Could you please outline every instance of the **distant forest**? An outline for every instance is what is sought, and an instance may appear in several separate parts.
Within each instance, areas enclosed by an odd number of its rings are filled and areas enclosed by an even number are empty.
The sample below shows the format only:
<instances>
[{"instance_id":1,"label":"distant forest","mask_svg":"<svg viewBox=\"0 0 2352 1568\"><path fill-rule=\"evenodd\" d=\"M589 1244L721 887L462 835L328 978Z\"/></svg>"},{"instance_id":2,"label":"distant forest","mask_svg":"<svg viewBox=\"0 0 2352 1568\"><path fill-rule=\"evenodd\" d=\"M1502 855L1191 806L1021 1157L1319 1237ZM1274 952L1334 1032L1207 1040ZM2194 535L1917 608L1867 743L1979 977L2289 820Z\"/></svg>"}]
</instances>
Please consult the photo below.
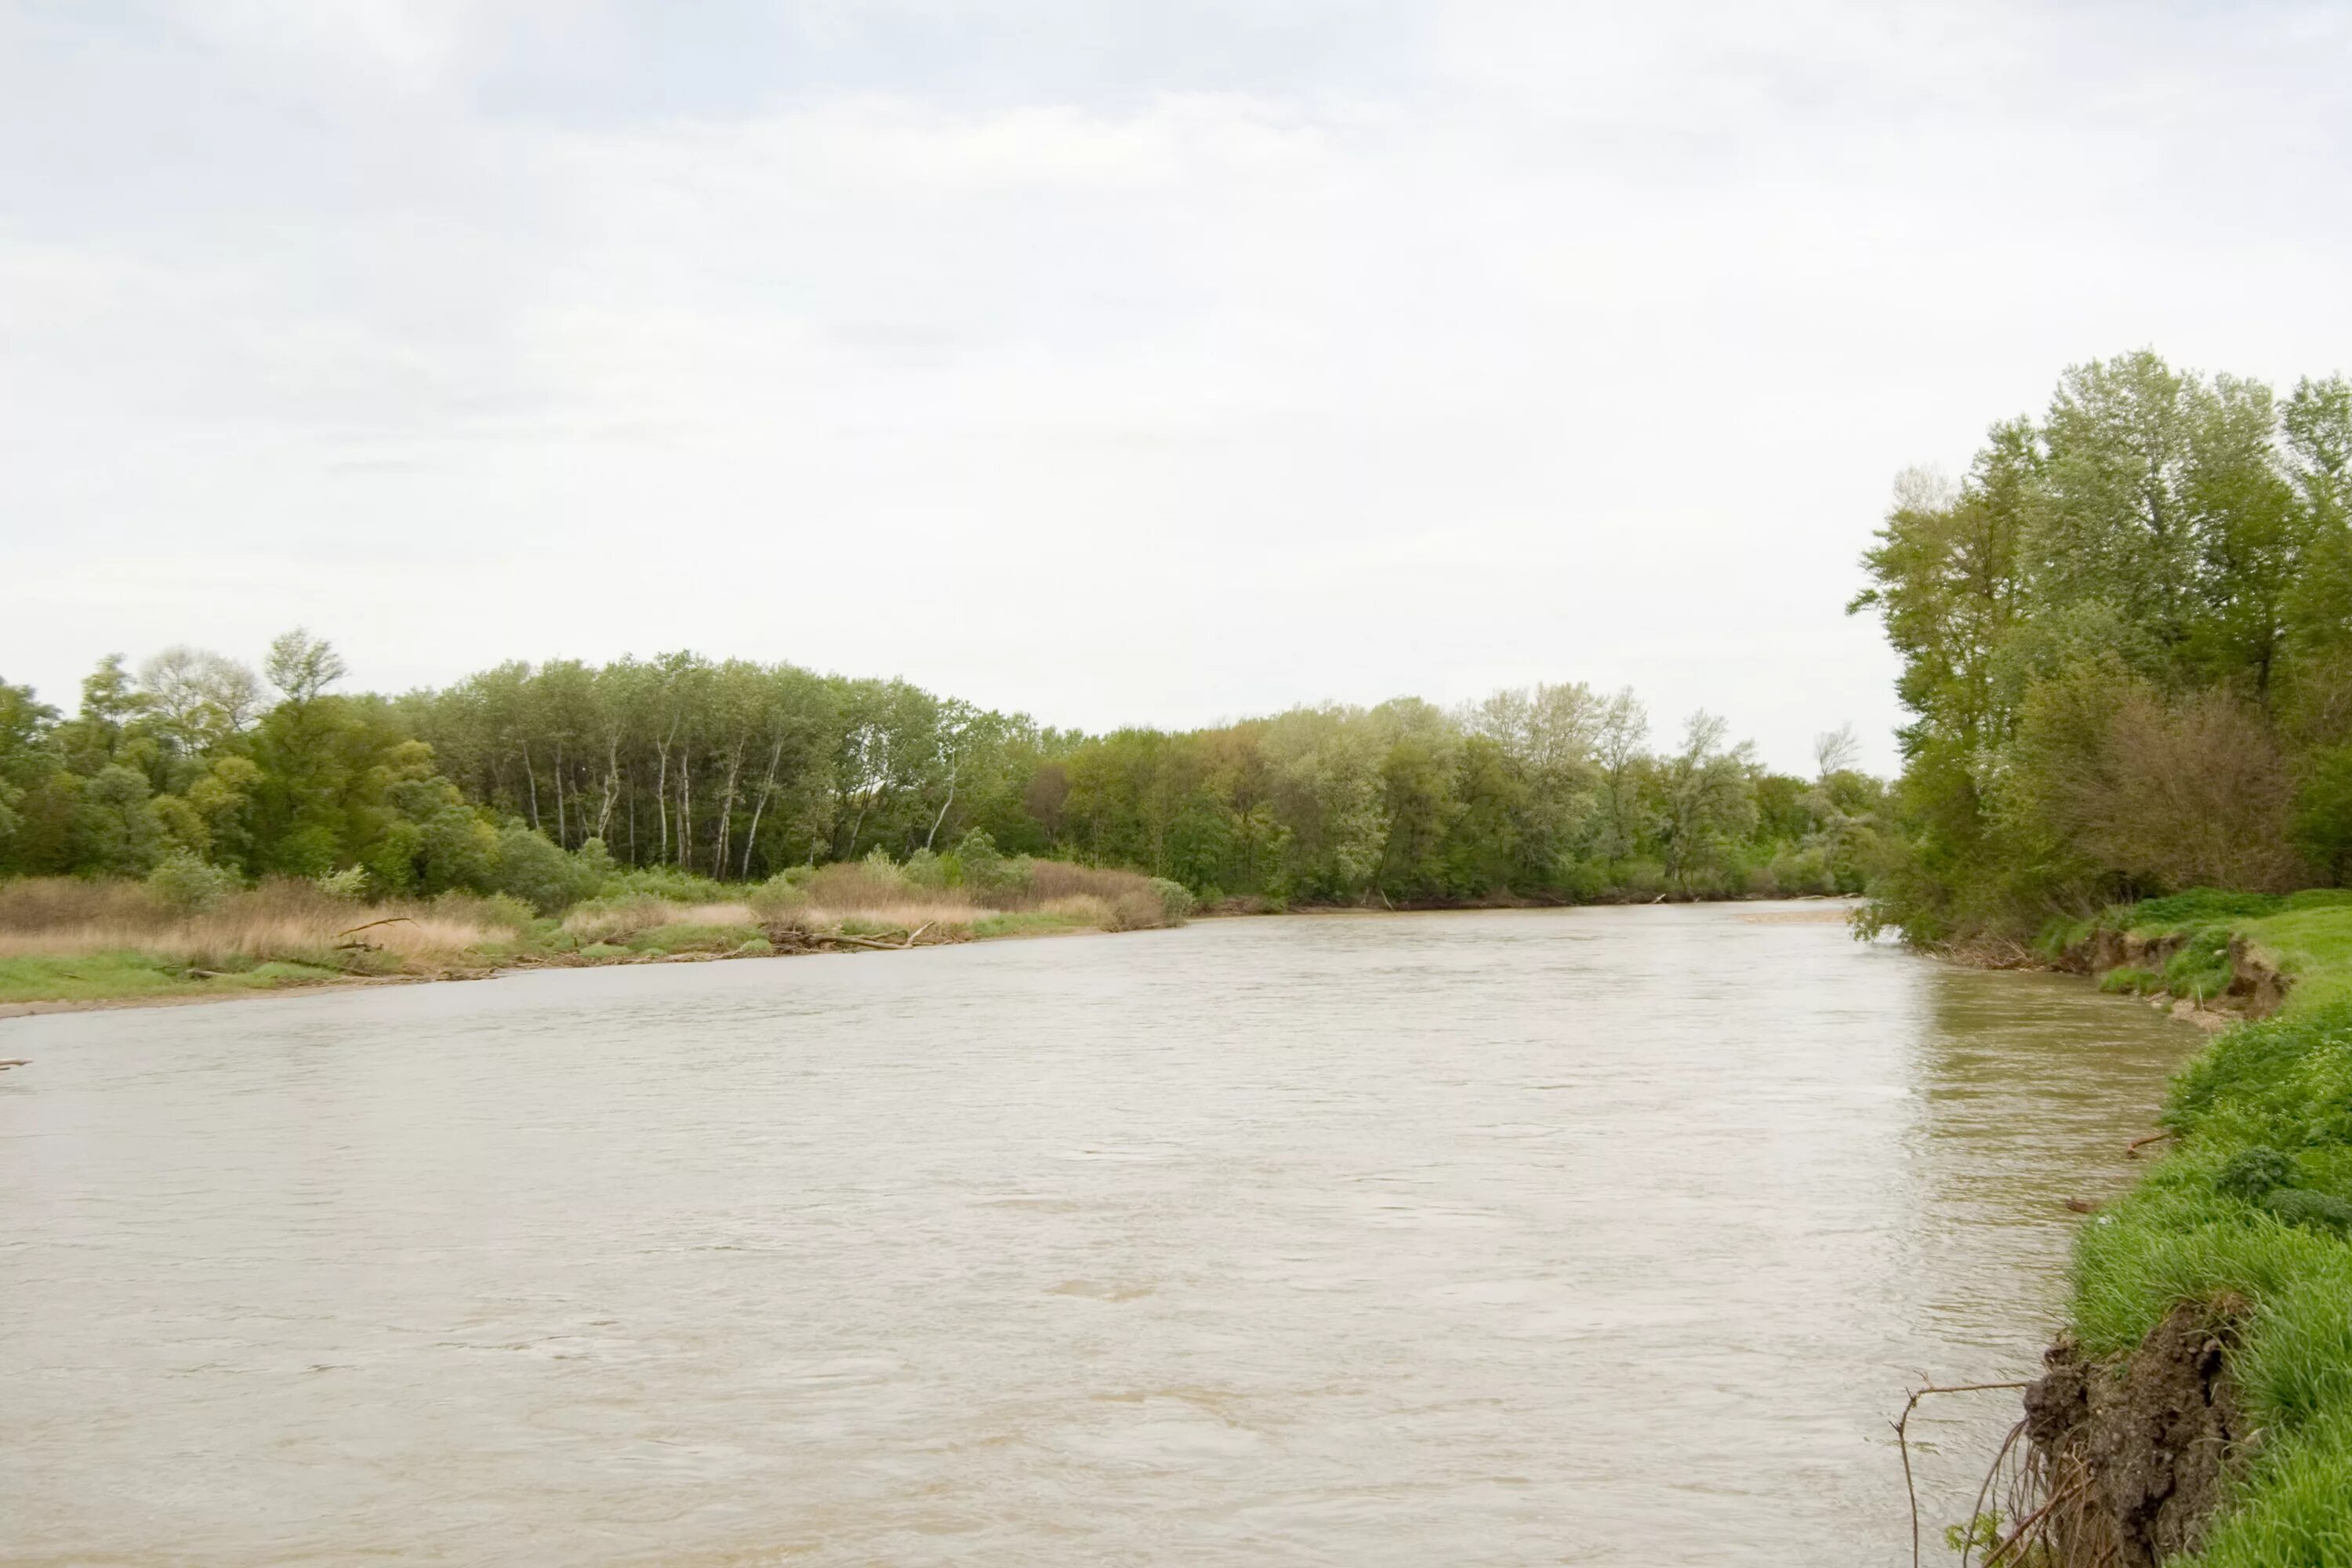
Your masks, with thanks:
<instances>
[{"instance_id":1,"label":"distant forest","mask_svg":"<svg viewBox=\"0 0 2352 1568\"><path fill-rule=\"evenodd\" d=\"M200 861L245 877L338 878L378 895L520 890L560 874L550 855L730 880L761 880L792 867L871 857L1030 855L1128 868L1181 881L1204 900L1406 904L1856 892L1874 863L1885 786L1853 769L1851 736L1824 735L1813 777L1772 774L1704 712L1659 748L1640 702L1572 683L1507 691L1453 710L1408 697L1370 708L1307 707L1213 729L1079 735L907 685L679 653L638 662L506 664L445 689L393 697L338 693L346 669L331 645L299 630L277 640L258 671L215 653L174 647L136 665L109 658L84 681L79 712L64 718L23 688L0 685L0 874L142 877Z\"/></svg>"},{"instance_id":2,"label":"distant forest","mask_svg":"<svg viewBox=\"0 0 2352 1568\"><path fill-rule=\"evenodd\" d=\"M2180 372L2145 351L2068 370L2042 417L1997 424L1960 483L1910 477L1864 563L1871 584L1852 607L1878 614L1905 664L1898 690L1913 718L1899 733L1905 763L1873 884L1881 917L1919 942L2027 939L2055 916L2197 886L2273 892L2343 883L2352 866L2352 393L2344 378L2301 381L2284 400L2258 380Z\"/></svg>"}]
</instances>

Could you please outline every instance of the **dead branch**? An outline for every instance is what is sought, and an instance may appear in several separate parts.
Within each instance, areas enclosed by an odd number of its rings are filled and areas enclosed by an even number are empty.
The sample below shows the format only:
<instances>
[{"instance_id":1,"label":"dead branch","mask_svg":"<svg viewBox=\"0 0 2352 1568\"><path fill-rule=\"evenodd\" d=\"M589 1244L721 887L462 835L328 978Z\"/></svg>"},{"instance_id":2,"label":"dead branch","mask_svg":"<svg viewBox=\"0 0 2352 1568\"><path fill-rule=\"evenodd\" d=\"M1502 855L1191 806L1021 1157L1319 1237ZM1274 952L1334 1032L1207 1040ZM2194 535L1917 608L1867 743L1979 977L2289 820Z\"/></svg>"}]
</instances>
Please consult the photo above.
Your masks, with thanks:
<instances>
[{"instance_id":1,"label":"dead branch","mask_svg":"<svg viewBox=\"0 0 2352 1568\"><path fill-rule=\"evenodd\" d=\"M2026 1422L2021 1419L2011 1427L1989 1467L1964 1527L1968 1533L1964 1539L1959 1568L1966 1568L1969 1557L1974 1547L1974 1522L1983 1515L1986 1500L1991 1493L1994 1481L2016 1440L2026 1430Z\"/></svg>"},{"instance_id":2,"label":"dead branch","mask_svg":"<svg viewBox=\"0 0 2352 1568\"><path fill-rule=\"evenodd\" d=\"M1985 1568L1994 1568L2005 1559L2012 1564L2021 1560L2016 1554L2023 1551L2032 1534L2038 1532L2053 1510L2084 1493L2092 1483L2086 1473L2074 1483L2059 1490L2019 1524L2008 1538L1997 1543L1985 1559ZM1966 1553L1961 1561L1965 1568Z\"/></svg>"},{"instance_id":3,"label":"dead branch","mask_svg":"<svg viewBox=\"0 0 2352 1568\"><path fill-rule=\"evenodd\" d=\"M416 923L411 917L390 917L385 919L369 922L335 933L338 938L352 936L360 931L393 923Z\"/></svg>"},{"instance_id":4,"label":"dead branch","mask_svg":"<svg viewBox=\"0 0 2352 1568\"><path fill-rule=\"evenodd\" d=\"M915 946L918 939L936 922L928 921L911 931L902 942L895 942L841 934L814 936L811 941L842 942L879 951L906 951Z\"/></svg>"},{"instance_id":5,"label":"dead branch","mask_svg":"<svg viewBox=\"0 0 2352 1568\"><path fill-rule=\"evenodd\" d=\"M2167 1129L2133 1141L2126 1145L2125 1152L2126 1158L2137 1158L2138 1150L2145 1145L2173 1137L2175 1133L2172 1130Z\"/></svg>"},{"instance_id":6,"label":"dead branch","mask_svg":"<svg viewBox=\"0 0 2352 1568\"><path fill-rule=\"evenodd\" d=\"M2008 1382L1961 1385L1927 1385L1910 1392L1902 1415L1892 1425L1897 1436L1909 1504L1913 1566L1918 1568L1920 1558L1918 1508L1914 1477L1907 1448L1907 1422L1921 1398L1928 1395L2004 1390L2021 1390L2032 1385L2026 1382Z\"/></svg>"}]
</instances>

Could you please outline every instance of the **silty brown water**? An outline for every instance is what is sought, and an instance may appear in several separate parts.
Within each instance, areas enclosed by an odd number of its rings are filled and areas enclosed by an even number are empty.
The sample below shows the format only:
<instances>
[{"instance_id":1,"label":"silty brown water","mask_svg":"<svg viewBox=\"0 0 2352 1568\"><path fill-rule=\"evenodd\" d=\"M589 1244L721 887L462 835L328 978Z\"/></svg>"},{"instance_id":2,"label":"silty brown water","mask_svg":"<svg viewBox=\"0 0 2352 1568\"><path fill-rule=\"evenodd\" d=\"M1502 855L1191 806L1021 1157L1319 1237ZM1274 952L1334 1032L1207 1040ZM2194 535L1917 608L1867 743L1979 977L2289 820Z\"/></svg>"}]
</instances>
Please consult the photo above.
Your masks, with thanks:
<instances>
[{"instance_id":1,"label":"silty brown water","mask_svg":"<svg viewBox=\"0 0 2352 1568\"><path fill-rule=\"evenodd\" d=\"M2056 1319L2072 1197L2110 1194L2193 1031L2069 979L1969 972L1732 907L1204 921L1181 931L824 958L603 970L0 1023L0 1048L33 1061L0 1083L0 1561L327 1564L373 1556L462 1563L1887 1563L1908 1553L1902 1481L1886 1426L1911 1382L2022 1376ZM1999 1395L1939 1403L1922 1417L1930 1528L1953 1518L2011 1408Z\"/></svg>"}]
</instances>

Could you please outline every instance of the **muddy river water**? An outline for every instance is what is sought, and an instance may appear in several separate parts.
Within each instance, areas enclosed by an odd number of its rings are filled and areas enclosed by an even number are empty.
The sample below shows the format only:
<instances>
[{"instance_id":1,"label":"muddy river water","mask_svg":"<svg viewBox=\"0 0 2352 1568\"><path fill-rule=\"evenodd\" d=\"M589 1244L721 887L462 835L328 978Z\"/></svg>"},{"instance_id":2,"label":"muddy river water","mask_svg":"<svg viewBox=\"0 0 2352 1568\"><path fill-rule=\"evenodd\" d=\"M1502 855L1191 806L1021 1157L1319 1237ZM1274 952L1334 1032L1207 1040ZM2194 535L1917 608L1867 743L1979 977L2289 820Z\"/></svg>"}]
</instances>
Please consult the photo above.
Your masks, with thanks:
<instances>
[{"instance_id":1,"label":"muddy river water","mask_svg":"<svg viewBox=\"0 0 2352 1568\"><path fill-rule=\"evenodd\" d=\"M2024 1376L2057 1315L2073 1197L2111 1194L2193 1030L2073 980L1953 968L1750 906L1314 917L841 957L611 969L1 1022L0 1152L0 1563L1138 1564L1891 1563L1909 1552L1903 1481L1887 1426L1911 1383ZM1916 1444L1931 1527L1952 1518L2013 1405L1995 1394L1937 1402Z\"/></svg>"}]
</instances>

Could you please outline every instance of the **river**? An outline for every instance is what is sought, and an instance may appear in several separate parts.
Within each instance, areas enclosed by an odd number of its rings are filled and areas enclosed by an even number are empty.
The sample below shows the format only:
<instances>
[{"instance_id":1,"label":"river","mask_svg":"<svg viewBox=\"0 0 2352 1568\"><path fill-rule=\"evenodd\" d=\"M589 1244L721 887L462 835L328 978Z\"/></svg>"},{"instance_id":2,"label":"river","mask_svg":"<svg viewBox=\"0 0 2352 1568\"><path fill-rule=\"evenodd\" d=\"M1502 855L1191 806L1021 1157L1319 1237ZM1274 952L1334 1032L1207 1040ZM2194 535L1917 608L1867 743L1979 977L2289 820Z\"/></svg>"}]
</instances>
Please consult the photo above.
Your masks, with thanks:
<instances>
[{"instance_id":1,"label":"river","mask_svg":"<svg viewBox=\"0 0 2352 1568\"><path fill-rule=\"evenodd\" d=\"M2073 1197L2111 1195L2194 1030L2064 977L1969 972L1791 919L1803 906L1720 906L1208 921L1181 930L772 961L603 969L0 1023L0 1562L247 1564L404 1560L491 1564L1884 1564L1908 1558L1903 1479L1887 1426L1912 1383L2025 1376L2057 1316ZM1937 1400L1915 1425L1931 1528L1956 1517L2014 1395Z\"/></svg>"}]
</instances>

